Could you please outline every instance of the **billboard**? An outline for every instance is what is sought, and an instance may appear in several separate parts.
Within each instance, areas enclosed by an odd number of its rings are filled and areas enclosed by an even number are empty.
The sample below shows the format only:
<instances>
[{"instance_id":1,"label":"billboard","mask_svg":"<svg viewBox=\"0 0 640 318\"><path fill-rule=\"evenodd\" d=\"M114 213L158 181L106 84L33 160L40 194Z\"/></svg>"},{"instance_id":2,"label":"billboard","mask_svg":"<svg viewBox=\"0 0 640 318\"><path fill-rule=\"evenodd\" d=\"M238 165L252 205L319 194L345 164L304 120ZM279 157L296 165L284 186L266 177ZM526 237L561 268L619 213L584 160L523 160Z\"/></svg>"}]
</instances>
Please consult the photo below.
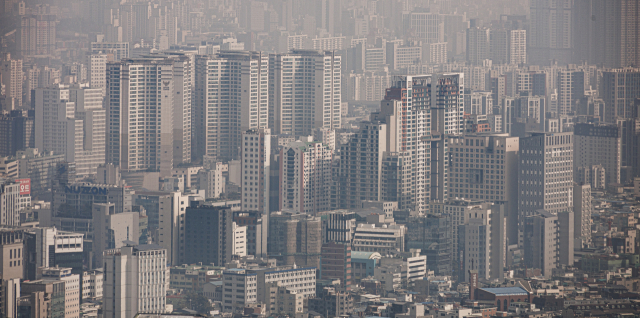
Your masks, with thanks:
<instances>
[{"instance_id":1,"label":"billboard","mask_svg":"<svg viewBox=\"0 0 640 318\"><path fill-rule=\"evenodd\" d=\"M29 178L25 179L16 179L16 183L17 181L20 185L19 195L30 195L30 188L31 183Z\"/></svg>"}]
</instances>

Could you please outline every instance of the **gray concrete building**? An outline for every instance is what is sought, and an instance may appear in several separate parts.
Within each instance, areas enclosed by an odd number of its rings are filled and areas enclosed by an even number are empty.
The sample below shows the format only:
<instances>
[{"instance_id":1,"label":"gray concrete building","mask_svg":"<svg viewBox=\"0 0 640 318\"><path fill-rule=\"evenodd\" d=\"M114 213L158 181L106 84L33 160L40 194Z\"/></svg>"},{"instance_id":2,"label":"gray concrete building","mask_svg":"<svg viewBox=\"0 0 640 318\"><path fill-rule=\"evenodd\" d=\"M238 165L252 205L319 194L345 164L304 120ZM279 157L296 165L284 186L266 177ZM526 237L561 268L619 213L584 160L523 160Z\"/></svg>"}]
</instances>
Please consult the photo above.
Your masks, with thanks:
<instances>
[{"instance_id":1,"label":"gray concrete building","mask_svg":"<svg viewBox=\"0 0 640 318\"><path fill-rule=\"evenodd\" d=\"M558 260L560 265L574 266L574 246L575 242L574 233L574 212L570 210L558 213L558 236L559 256Z\"/></svg>"},{"instance_id":2,"label":"gray concrete building","mask_svg":"<svg viewBox=\"0 0 640 318\"><path fill-rule=\"evenodd\" d=\"M574 174L577 174L577 169L581 167L590 167L596 165L601 165L605 171L606 185L614 183L620 183L621 153L621 136L619 127L615 125L600 125L581 123L574 125Z\"/></svg>"},{"instance_id":3,"label":"gray concrete building","mask_svg":"<svg viewBox=\"0 0 640 318\"><path fill-rule=\"evenodd\" d=\"M320 218L305 214L285 211L271 213L269 220L269 236L268 245L269 257L275 258L286 265L294 265L319 268L322 242L322 222Z\"/></svg>"},{"instance_id":4,"label":"gray concrete building","mask_svg":"<svg viewBox=\"0 0 640 318\"><path fill-rule=\"evenodd\" d=\"M190 207L186 208L184 229L185 237L182 247L184 251L184 263L189 264L193 264L201 262L204 264L213 264L216 266L223 266L232 259L233 251L233 213L231 208L227 207L216 207L205 205L200 202L192 202Z\"/></svg>"},{"instance_id":5,"label":"gray concrete building","mask_svg":"<svg viewBox=\"0 0 640 318\"><path fill-rule=\"evenodd\" d=\"M544 210L554 215L560 212L570 210L573 202L573 143L574 137L572 131L563 133L534 133L529 137L520 139L520 154L518 172L518 204L519 218L522 219L533 214L538 210Z\"/></svg>"},{"instance_id":6,"label":"gray concrete building","mask_svg":"<svg viewBox=\"0 0 640 318\"><path fill-rule=\"evenodd\" d=\"M340 202L339 206L342 208L359 208L363 200L381 201L381 172L383 156L386 146L386 133L387 125L379 122L367 122L361 123L361 130L353 136L347 144L343 145L340 158ZM361 160L361 158L367 158L367 160Z\"/></svg>"},{"instance_id":7,"label":"gray concrete building","mask_svg":"<svg viewBox=\"0 0 640 318\"><path fill-rule=\"evenodd\" d=\"M557 268L559 264L558 224L558 217L544 210L536 210L524 218L524 263L527 268L540 269L543 276L547 278L551 277L553 269Z\"/></svg>"},{"instance_id":8,"label":"gray concrete building","mask_svg":"<svg viewBox=\"0 0 640 318\"><path fill-rule=\"evenodd\" d=\"M449 161L448 178L444 179L439 187L446 188L447 200L467 199L501 203L505 205L507 216L509 232L508 237L511 242L517 242L517 232L512 230L517 228L518 220L517 186L518 180L518 161L520 144L518 137L510 137L506 134L479 134L460 136L452 136L447 139L448 153L446 157Z\"/></svg>"},{"instance_id":9,"label":"gray concrete building","mask_svg":"<svg viewBox=\"0 0 640 318\"><path fill-rule=\"evenodd\" d=\"M573 195L574 228L575 247L587 247L591 246L591 228L592 220L591 216L592 212L592 205L591 186L588 184L574 184Z\"/></svg>"}]
</instances>

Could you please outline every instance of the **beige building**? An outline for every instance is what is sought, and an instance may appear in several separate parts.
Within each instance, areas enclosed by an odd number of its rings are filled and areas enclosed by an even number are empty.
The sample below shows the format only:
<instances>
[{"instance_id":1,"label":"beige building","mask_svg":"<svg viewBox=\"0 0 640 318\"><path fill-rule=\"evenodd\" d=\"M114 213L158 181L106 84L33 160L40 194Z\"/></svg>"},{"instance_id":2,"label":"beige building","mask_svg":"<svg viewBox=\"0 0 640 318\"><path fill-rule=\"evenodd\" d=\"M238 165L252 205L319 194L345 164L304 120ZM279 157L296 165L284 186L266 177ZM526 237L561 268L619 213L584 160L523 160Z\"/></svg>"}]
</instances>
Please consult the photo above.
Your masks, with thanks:
<instances>
[{"instance_id":1,"label":"beige building","mask_svg":"<svg viewBox=\"0 0 640 318\"><path fill-rule=\"evenodd\" d=\"M65 313L64 317L75 318L80 317L80 304L82 296L80 289L80 275L76 274L71 274L71 268L57 268L39 268L37 278L46 281L60 281L64 282L64 288L65 292L64 297Z\"/></svg>"}]
</instances>

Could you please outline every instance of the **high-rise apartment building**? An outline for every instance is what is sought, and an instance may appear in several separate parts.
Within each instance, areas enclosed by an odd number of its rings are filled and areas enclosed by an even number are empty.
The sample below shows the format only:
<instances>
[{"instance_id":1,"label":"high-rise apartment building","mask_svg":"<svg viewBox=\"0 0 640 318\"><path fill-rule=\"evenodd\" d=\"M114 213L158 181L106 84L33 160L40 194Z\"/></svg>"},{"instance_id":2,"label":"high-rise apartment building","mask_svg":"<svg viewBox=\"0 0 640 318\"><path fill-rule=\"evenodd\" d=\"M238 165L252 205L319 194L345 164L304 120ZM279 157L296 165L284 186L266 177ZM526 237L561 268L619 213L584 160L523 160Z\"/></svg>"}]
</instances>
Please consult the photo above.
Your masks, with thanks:
<instances>
[{"instance_id":1,"label":"high-rise apartment building","mask_svg":"<svg viewBox=\"0 0 640 318\"><path fill-rule=\"evenodd\" d=\"M271 140L270 129L266 128L251 129L242 133L240 169L241 176L240 185L241 189L242 209L245 211L259 211L268 214L270 202L270 187L269 172L271 168Z\"/></svg>"},{"instance_id":2,"label":"high-rise apartment building","mask_svg":"<svg viewBox=\"0 0 640 318\"><path fill-rule=\"evenodd\" d=\"M428 45L428 51L424 48L423 54L428 54L428 58L424 62L431 64L444 64L448 62L447 47L447 42L443 42L439 43L433 43Z\"/></svg>"},{"instance_id":3,"label":"high-rise apartment building","mask_svg":"<svg viewBox=\"0 0 640 318\"><path fill-rule=\"evenodd\" d=\"M182 246L185 256L183 263L190 264L201 262L204 264L213 264L216 266L225 266L230 261L233 254L233 213L229 207L217 207L202 205L197 202L193 202L190 207L186 208L184 229L185 233L184 242ZM198 242L198 244L193 244L193 242Z\"/></svg>"},{"instance_id":4,"label":"high-rise apartment building","mask_svg":"<svg viewBox=\"0 0 640 318\"><path fill-rule=\"evenodd\" d=\"M307 141L297 141L290 143L281 150L280 155L280 210L288 210L303 213L315 214L322 211L330 210L330 190L332 182L331 167L333 152L330 148L319 142L311 142L309 137Z\"/></svg>"},{"instance_id":5,"label":"high-rise apartment building","mask_svg":"<svg viewBox=\"0 0 640 318\"><path fill-rule=\"evenodd\" d=\"M189 152L190 145L184 144L189 138L191 131L189 98L182 96L190 94L189 56L154 56L138 59L125 59L118 62L107 63L107 113L109 119L107 123L107 162L119 166L123 172L147 171L158 171L169 176L176 160L185 162L184 152ZM175 129L180 130L176 133L183 136L174 136Z\"/></svg>"},{"instance_id":6,"label":"high-rise apartment building","mask_svg":"<svg viewBox=\"0 0 640 318\"><path fill-rule=\"evenodd\" d=\"M599 125L583 123L578 123L574 125L574 150L573 163L574 175L578 176L579 168L588 169L596 165L601 165L605 171L606 185L614 183L616 184L621 182L620 174L621 166L621 145L620 130L618 126L614 125Z\"/></svg>"},{"instance_id":7,"label":"high-rise apartment building","mask_svg":"<svg viewBox=\"0 0 640 318\"><path fill-rule=\"evenodd\" d=\"M585 72L581 70L559 70L557 73L558 111L558 115L572 115L576 113L576 102L585 96L585 80L589 81L585 77Z\"/></svg>"},{"instance_id":8,"label":"high-rise apartment building","mask_svg":"<svg viewBox=\"0 0 640 318\"><path fill-rule=\"evenodd\" d=\"M529 45L530 63L542 65L548 65L550 61L556 60L560 63L568 63L572 57L573 41L573 27L572 23L574 18L573 14L574 0L534 0L530 2L530 16L531 22L529 38Z\"/></svg>"},{"instance_id":9,"label":"high-rise apartment building","mask_svg":"<svg viewBox=\"0 0 640 318\"><path fill-rule=\"evenodd\" d=\"M354 134L348 143L342 146L340 161L340 202L339 206L342 208L359 208L363 200L379 201L381 198L381 172L383 156L386 146L386 133L387 125L376 121L377 122L361 122L361 129L358 133Z\"/></svg>"},{"instance_id":10,"label":"high-rise apartment building","mask_svg":"<svg viewBox=\"0 0 640 318\"><path fill-rule=\"evenodd\" d=\"M465 95L465 106L464 104L465 113L470 114L489 115L493 113L493 109L494 101L497 105L497 101L493 100L492 92L475 91Z\"/></svg>"},{"instance_id":11,"label":"high-rise apartment building","mask_svg":"<svg viewBox=\"0 0 640 318\"><path fill-rule=\"evenodd\" d=\"M52 151L58 154L64 154L66 162L75 162L77 175L83 177L94 175L99 165L104 164L105 156L105 128L106 114L102 106L102 93L100 89L81 87L77 85L71 86L58 85L57 87L36 89L35 112L35 143L37 148L46 151Z\"/></svg>"},{"instance_id":12,"label":"high-rise apartment building","mask_svg":"<svg viewBox=\"0 0 640 318\"><path fill-rule=\"evenodd\" d=\"M558 217L544 210L537 210L525 217L523 221L524 229L524 263L527 268L540 269L544 277L551 277L553 269L557 268L559 264L558 223Z\"/></svg>"},{"instance_id":13,"label":"high-rise apartment building","mask_svg":"<svg viewBox=\"0 0 640 318\"><path fill-rule=\"evenodd\" d=\"M195 74L195 55L192 53L176 52L170 52L165 55L151 55L170 59L173 63L173 85L174 89L173 110L173 148L174 164L190 163L192 156L192 135L202 132L195 131L192 122L192 112L193 90Z\"/></svg>"},{"instance_id":14,"label":"high-rise apartment building","mask_svg":"<svg viewBox=\"0 0 640 318\"><path fill-rule=\"evenodd\" d=\"M275 258L284 264L319 268L322 242L322 222L320 218L307 214L282 211L272 213L269 218L269 236L268 245L269 257Z\"/></svg>"},{"instance_id":15,"label":"high-rise apartment building","mask_svg":"<svg viewBox=\"0 0 640 318\"><path fill-rule=\"evenodd\" d=\"M592 235L591 225L593 221L591 217L593 208L592 206L591 185L587 184L578 184L574 184L573 197L574 227L574 237L576 241L576 246L581 247L587 247L591 246L591 233Z\"/></svg>"},{"instance_id":16,"label":"high-rise apartment building","mask_svg":"<svg viewBox=\"0 0 640 318\"><path fill-rule=\"evenodd\" d=\"M0 224L10 226L20 226L20 192L21 194L20 186L20 182L5 181L0 183Z\"/></svg>"},{"instance_id":17,"label":"high-rise apartment building","mask_svg":"<svg viewBox=\"0 0 640 318\"><path fill-rule=\"evenodd\" d=\"M0 94L1 95L5 95L11 101L5 101L12 107L5 107L7 108L14 109L22 106L23 92L23 64L22 59L13 59L9 53L3 53L0 63L0 84L4 85L4 94Z\"/></svg>"},{"instance_id":18,"label":"high-rise apartment building","mask_svg":"<svg viewBox=\"0 0 640 318\"><path fill-rule=\"evenodd\" d=\"M527 64L527 35L526 30L509 30L508 33L509 41L508 45L509 63L514 65Z\"/></svg>"},{"instance_id":19,"label":"high-rise apartment building","mask_svg":"<svg viewBox=\"0 0 640 318\"><path fill-rule=\"evenodd\" d=\"M633 118L636 111L633 106L637 96L640 96L640 69L636 68L627 68L623 69L615 69L602 72L602 77L600 81L599 93L605 104L604 121L608 123L616 123L616 118Z\"/></svg>"},{"instance_id":20,"label":"high-rise apartment building","mask_svg":"<svg viewBox=\"0 0 640 318\"><path fill-rule=\"evenodd\" d=\"M518 172L518 204L519 218L521 222L526 217L534 214L539 210L543 210L554 215L560 212L570 210L573 202L573 184L574 136L572 132L563 133L533 133L532 137L520 138L520 154Z\"/></svg>"},{"instance_id":21,"label":"high-rise apartment building","mask_svg":"<svg viewBox=\"0 0 640 318\"><path fill-rule=\"evenodd\" d=\"M448 150L447 158L450 162L447 177L439 187L446 188L447 200L461 199L480 200L504 203L509 229L517 228L518 220L518 208L517 197L519 141L519 137L509 137L505 134L478 134L461 137L451 137L447 140ZM514 243L517 239L517 232L511 232L507 235Z\"/></svg>"},{"instance_id":22,"label":"high-rise apartment building","mask_svg":"<svg viewBox=\"0 0 640 318\"><path fill-rule=\"evenodd\" d=\"M159 196L158 209L158 244L167 251L167 259L168 263L174 265L183 264L183 260L185 256L184 244L185 236L185 211L189 203L189 197L178 192L173 192L169 194Z\"/></svg>"},{"instance_id":23,"label":"high-rise apartment building","mask_svg":"<svg viewBox=\"0 0 640 318\"><path fill-rule=\"evenodd\" d=\"M492 58L492 50L491 31L487 28L474 27L467 29L467 40L466 47L467 61L472 64L477 65L483 65L484 60ZM497 33L493 34L496 51L496 58L501 54L506 56L506 52L501 52L497 50L499 41ZM501 39L505 42L506 42L506 39ZM499 61L495 63L499 63Z\"/></svg>"},{"instance_id":24,"label":"high-rise apartment building","mask_svg":"<svg viewBox=\"0 0 640 318\"><path fill-rule=\"evenodd\" d=\"M103 96L106 92L106 74L107 64L114 56L104 53L88 54L86 59L87 73L87 81L91 88L101 88Z\"/></svg>"},{"instance_id":25,"label":"high-rise apartment building","mask_svg":"<svg viewBox=\"0 0 640 318\"><path fill-rule=\"evenodd\" d=\"M295 50L290 53L276 54L270 55L269 60L270 67L269 74L269 125L273 130L274 134L290 134L296 136L310 136L315 128L322 128L337 129L341 127L341 57L333 52L327 51Z\"/></svg>"},{"instance_id":26,"label":"high-rise apartment building","mask_svg":"<svg viewBox=\"0 0 640 318\"><path fill-rule=\"evenodd\" d=\"M576 63L584 61L596 65L602 65L609 68L618 67L636 66L640 65L640 46L639 31L637 23L640 19L640 3L636 0L581 0L574 3L573 14L575 53L574 59Z\"/></svg>"},{"instance_id":27,"label":"high-rise apartment building","mask_svg":"<svg viewBox=\"0 0 640 318\"><path fill-rule=\"evenodd\" d=\"M104 318L121 318L132 317L141 312L148 313L164 313L166 309L166 290L169 278L166 266L167 262L166 250L157 245L152 244L144 245L128 244L120 248L104 251L103 307L102 307Z\"/></svg>"},{"instance_id":28,"label":"high-rise apartment building","mask_svg":"<svg viewBox=\"0 0 640 318\"><path fill-rule=\"evenodd\" d=\"M194 105L192 109L193 128L196 133L192 139L193 158L199 158L206 155L228 160L238 158L243 144L242 137L242 132L252 129L268 128L268 77L269 61L268 56L258 52L231 51L207 56L197 56L195 74Z\"/></svg>"},{"instance_id":29,"label":"high-rise apartment building","mask_svg":"<svg viewBox=\"0 0 640 318\"><path fill-rule=\"evenodd\" d=\"M385 152L382 159L381 176L381 200L397 202L399 209L409 209L413 207L415 190L412 187L412 158L410 152Z\"/></svg>"},{"instance_id":30,"label":"high-rise apartment building","mask_svg":"<svg viewBox=\"0 0 640 318\"><path fill-rule=\"evenodd\" d=\"M0 115L0 135L7 137L0 140L0 156L6 156L11 157L16 155L17 151L35 147L34 125L35 111L27 111L15 110L6 115Z\"/></svg>"},{"instance_id":31,"label":"high-rise apartment building","mask_svg":"<svg viewBox=\"0 0 640 318\"><path fill-rule=\"evenodd\" d=\"M522 64L526 64L527 58L527 53L526 30L515 30L501 28L497 29L490 29L489 34L489 58L491 59L493 64L513 64L517 65Z\"/></svg>"},{"instance_id":32,"label":"high-rise apartment building","mask_svg":"<svg viewBox=\"0 0 640 318\"><path fill-rule=\"evenodd\" d=\"M447 163L444 159L446 147L443 143L442 135L460 135L463 131L464 97L464 77L462 73L445 73L445 74L410 76L401 76L396 78L391 88L387 89L385 100L397 100L401 102L400 110L399 142L398 151L410 151L415 172L412 177L412 185L415 190L414 203L417 210L427 211L429 199L433 200L444 193L431 185L439 183L439 179L445 177L445 168Z\"/></svg>"},{"instance_id":33,"label":"high-rise apartment building","mask_svg":"<svg viewBox=\"0 0 640 318\"><path fill-rule=\"evenodd\" d=\"M426 44L440 43L444 41L444 34L445 30L444 23L444 16L437 13L415 11L411 12L402 12L403 27L405 32L409 32Z\"/></svg>"},{"instance_id":34,"label":"high-rise apartment building","mask_svg":"<svg viewBox=\"0 0 640 318\"><path fill-rule=\"evenodd\" d=\"M49 14L33 14L21 16L18 40L19 44L19 49L22 56L41 55L52 55L55 53L56 45L56 31L57 19L55 15Z\"/></svg>"}]
</instances>

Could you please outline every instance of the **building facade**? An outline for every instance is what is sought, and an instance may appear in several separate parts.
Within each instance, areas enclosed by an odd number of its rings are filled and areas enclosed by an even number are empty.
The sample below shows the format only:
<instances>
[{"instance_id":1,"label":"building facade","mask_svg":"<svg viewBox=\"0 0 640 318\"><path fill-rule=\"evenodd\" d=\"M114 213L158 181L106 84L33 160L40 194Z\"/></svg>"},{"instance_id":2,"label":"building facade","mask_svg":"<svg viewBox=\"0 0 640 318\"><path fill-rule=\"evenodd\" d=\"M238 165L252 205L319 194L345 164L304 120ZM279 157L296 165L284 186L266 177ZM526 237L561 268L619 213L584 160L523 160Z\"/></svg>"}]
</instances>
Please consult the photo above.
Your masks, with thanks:
<instances>
[{"instance_id":1,"label":"building facade","mask_svg":"<svg viewBox=\"0 0 640 318\"><path fill-rule=\"evenodd\" d=\"M121 248L108 250L104 252L103 313L105 318L117 318L134 317L138 312L153 313L164 313L166 309L166 292L168 277L166 251L159 246L151 244L152 245L126 245Z\"/></svg>"}]
</instances>

